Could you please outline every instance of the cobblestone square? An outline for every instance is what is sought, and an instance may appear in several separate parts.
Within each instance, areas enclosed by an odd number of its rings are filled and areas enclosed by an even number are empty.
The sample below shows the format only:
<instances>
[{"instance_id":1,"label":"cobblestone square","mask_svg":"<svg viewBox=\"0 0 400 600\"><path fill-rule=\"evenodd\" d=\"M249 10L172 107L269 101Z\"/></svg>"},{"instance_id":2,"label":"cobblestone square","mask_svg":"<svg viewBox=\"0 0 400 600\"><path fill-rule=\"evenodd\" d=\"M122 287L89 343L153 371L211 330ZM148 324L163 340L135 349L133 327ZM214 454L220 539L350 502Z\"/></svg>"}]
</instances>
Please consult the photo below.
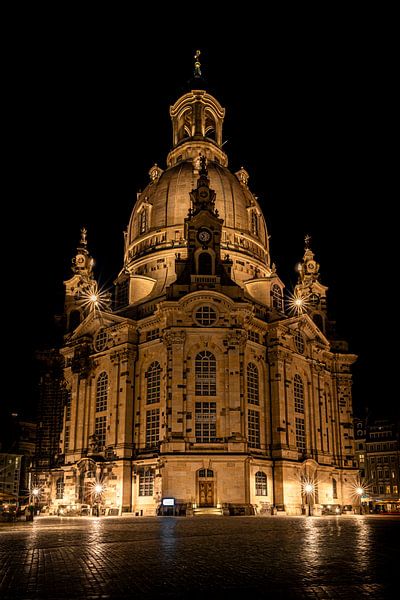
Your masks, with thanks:
<instances>
[{"instance_id":1,"label":"cobblestone square","mask_svg":"<svg viewBox=\"0 0 400 600\"><path fill-rule=\"evenodd\" d=\"M0 597L4 600L72 599L211 598L230 598L237 592L248 598L291 598L340 599L371 598L375 600L397 597L400 529L400 517L307 517L216 517L183 518L176 517L134 518L57 518L39 517L32 523L4 524L0 526Z\"/></svg>"}]
</instances>

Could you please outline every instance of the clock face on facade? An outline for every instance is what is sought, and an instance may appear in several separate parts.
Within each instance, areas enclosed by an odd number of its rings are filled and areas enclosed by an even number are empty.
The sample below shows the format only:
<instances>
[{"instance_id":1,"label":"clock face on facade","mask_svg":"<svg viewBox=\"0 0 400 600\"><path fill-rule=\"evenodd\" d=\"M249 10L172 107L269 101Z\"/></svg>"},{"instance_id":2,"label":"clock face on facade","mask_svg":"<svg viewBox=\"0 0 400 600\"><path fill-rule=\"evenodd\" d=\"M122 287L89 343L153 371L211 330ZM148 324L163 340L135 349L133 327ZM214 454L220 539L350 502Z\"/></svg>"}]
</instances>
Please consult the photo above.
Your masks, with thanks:
<instances>
[{"instance_id":1,"label":"clock face on facade","mask_svg":"<svg viewBox=\"0 0 400 600\"><path fill-rule=\"evenodd\" d=\"M205 229L203 229L198 232L198 240L202 243L209 243L211 239L211 232Z\"/></svg>"}]
</instances>

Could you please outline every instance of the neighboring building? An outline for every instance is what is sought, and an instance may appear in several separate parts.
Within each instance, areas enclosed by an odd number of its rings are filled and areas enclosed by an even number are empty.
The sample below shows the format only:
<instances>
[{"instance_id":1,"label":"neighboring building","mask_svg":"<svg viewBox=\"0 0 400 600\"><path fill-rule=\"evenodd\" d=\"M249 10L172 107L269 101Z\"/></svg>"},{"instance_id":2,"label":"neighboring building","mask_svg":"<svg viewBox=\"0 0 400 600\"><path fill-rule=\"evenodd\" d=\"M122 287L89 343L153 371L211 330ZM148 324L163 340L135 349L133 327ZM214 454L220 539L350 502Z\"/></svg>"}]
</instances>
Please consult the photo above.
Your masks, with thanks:
<instances>
[{"instance_id":1,"label":"neighboring building","mask_svg":"<svg viewBox=\"0 0 400 600\"><path fill-rule=\"evenodd\" d=\"M19 500L20 482L21 470L22 456L14 454L0 453L0 501L1 505L11 503L17 505Z\"/></svg>"},{"instance_id":2,"label":"neighboring building","mask_svg":"<svg viewBox=\"0 0 400 600\"><path fill-rule=\"evenodd\" d=\"M63 369L64 361L58 349L38 352L36 356L39 364L40 372L39 398L36 437L36 446L31 475L30 488L40 488L39 506L47 504L51 494L51 484L50 469L54 470L63 458L60 446L60 436L63 425L64 406L68 395L66 390Z\"/></svg>"},{"instance_id":3,"label":"neighboring building","mask_svg":"<svg viewBox=\"0 0 400 600\"><path fill-rule=\"evenodd\" d=\"M367 477L366 450L366 420L362 419L354 418L355 459L359 467L360 478L360 482L366 481Z\"/></svg>"},{"instance_id":4,"label":"neighboring building","mask_svg":"<svg viewBox=\"0 0 400 600\"><path fill-rule=\"evenodd\" d=\"M93 261L88 250L85 229L73 262L73 277L65 282L65 312L67 332L61 354L65 361L63 375L56 368L54 382L42 380L51 415L41 422L55 424L44 436L39 432L42 480L49 482L47 500L51 510L76 510L89 504L109 513L131 512L146 515L165 514L173 503L175 513L190 514L200 509L229 514L267 513L272 507L291 515L318 512L328 507L352 506L352 486L357 474L354 459L350 368L356 357L348 352L346 343L334 339L333 325L327 314L327 288L318 281L319 269L308 238L295 292L287 306L284 301L284 286L271 260L267 227L260 205L248 186L249 175L243 168L234 174L229 171L221 137L225 111L216 99L205 91L196 89L183 95L170 109L173 129L173 147L168 156L166 171L155 165L150 170L150 183L137 198L125 237L124 262L116 281L115 308L112 313L108 298L101 294L93 277ZM63 451L55 467L50 460L58 446ZM60 408L64 410L60 443L57 439ZM66 383L66 398L61 391L63 379Z\"/></svg>"},{"instance_id":5,"label":"neighboring building","mask_svg":"<svg viewBox=\"0 0 400 600\"><path fill-rule=\"evenodd\" d=\"M364 501L370 511L379 512L400 512L400 460L399 425L386 420L376 420L371 423L356 419L355 424L356 449L356 454L360 470L360 477L366 483L367 493ZM364 438L362 439L358 431L363 431Z\"/></svg>"},{"instance_id":6,"label":"neighboring building","mask_svg":"<svg viewBox=\"0 0 400 600\"><path fill-rule=\"evenodd\" d=\"M18 430L18 434L16 442L16 452L22 455L21 463L20 486L19 493L21 502L28 501L31 490L31 474L35 452L36 440L36 423L28 420L19 419L17 424Z\"/></svg>"}]
</instances>

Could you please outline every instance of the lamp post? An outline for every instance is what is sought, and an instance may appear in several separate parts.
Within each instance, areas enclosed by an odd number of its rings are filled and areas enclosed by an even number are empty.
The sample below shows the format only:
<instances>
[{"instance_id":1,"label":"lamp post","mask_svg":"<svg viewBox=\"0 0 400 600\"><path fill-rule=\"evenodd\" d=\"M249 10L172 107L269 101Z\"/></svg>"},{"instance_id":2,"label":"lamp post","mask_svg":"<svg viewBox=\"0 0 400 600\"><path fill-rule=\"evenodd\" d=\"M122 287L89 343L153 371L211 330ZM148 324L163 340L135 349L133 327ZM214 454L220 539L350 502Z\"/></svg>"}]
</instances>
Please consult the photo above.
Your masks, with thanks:
<instances>
[{"instance_id":1,"label":"lamp post","mask_svg":"<svg viewBox=\"0 0 400 600\"><path fill-rule=\"evenodd\" d=\"M361 516L362 512L362 503L361 499L365 492L365 489L361 486L357 486L359 487L356 487L355 491L358 497L359 501L358 500L359 513Z\"/></svg>"},{"instance_id":2,"label":"lamp post","mask_svg":"<svg viewBox=\"0 0 400 600\"><path fill-rule=\"evenodd\" d=\"M94 497L95 503L94 501L95 516L100 516L100 507L101 497L104 491L104 485L100 483L96 483L93 489Z\"/></svg>"},{"instance_id":3,"label":"lamp post","mask_svg":"<svg viewBox=\"0 0 400 600\"><path fill-rule=\"evenodd\" d=\"M314 484L310 482L306 482L304 486L304 491L307 497L307 504L308 508L307 512L307 516L311 516L312 515L312 511L311 502L314 492L315 488Z\"/></svg>"}]
</instances>

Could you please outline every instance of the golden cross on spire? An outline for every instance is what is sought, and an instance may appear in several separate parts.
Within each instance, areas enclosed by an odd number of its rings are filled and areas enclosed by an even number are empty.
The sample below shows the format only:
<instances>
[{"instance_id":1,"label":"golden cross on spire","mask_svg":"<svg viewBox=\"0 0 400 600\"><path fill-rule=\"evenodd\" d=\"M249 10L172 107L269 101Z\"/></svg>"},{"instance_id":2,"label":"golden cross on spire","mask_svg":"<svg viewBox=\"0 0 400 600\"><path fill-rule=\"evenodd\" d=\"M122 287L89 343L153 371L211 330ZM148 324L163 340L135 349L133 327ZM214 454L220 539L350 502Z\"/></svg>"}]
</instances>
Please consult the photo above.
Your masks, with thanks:
<instances>
[{"instance_id":1,"label":"golden cross on spire","mask_svg":"<svg viewBox=\"0 0 400 600\"><path fill-rule=\"evenodd\" d=\"M194 77L196 78L200 78L201 76L201 64L199 60L199 59L201 52L200 50L196 50L194 57L195 61L194 66Z\"/></svg>"},{"instance_id":2,"label":"golden cross on spire","mask_svg":"<svg viewBox=\"0 0 400 600\"><path fill-rule=\"evenodd\" d=\"M311 236L308 234L306 234L304 240L305 245L305 249L309 249L310 247L311 240Z\"/></svg>"}]
</instances>

